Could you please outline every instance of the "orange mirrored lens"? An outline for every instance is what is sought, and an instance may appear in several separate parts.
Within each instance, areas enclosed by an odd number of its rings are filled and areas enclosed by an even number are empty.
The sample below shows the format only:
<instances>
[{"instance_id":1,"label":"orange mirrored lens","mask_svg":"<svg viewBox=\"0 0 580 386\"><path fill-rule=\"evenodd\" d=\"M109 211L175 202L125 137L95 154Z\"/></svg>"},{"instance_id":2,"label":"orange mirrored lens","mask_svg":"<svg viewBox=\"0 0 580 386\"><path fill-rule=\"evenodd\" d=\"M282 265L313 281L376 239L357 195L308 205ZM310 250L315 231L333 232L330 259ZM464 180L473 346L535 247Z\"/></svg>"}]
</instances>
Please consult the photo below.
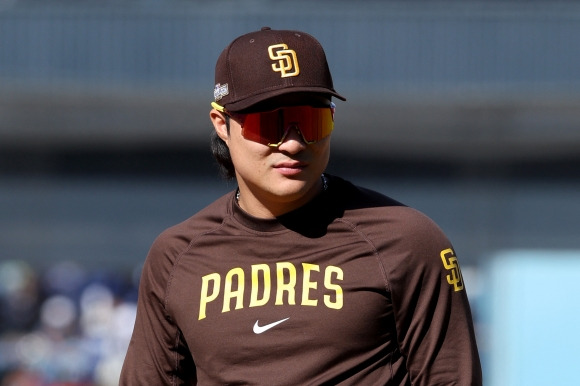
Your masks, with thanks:
<instances>
[{"instance_id":1,"label":"orange mirrored lens","mask_svg":"<svg viewBox=\"0 0 580 386\"><path fill-rule=\"evenodd\" d=\"M299 131L306 143L314 143L328 136L333 131L333 125L334 107L317 108L308 106L295 106L282 108L266 112L252 113L243 115L242 130L242 134L246 139L261 143L270 146L278 146L282 143L290 128L296 127Z\"/></svg>"}]
</instances>

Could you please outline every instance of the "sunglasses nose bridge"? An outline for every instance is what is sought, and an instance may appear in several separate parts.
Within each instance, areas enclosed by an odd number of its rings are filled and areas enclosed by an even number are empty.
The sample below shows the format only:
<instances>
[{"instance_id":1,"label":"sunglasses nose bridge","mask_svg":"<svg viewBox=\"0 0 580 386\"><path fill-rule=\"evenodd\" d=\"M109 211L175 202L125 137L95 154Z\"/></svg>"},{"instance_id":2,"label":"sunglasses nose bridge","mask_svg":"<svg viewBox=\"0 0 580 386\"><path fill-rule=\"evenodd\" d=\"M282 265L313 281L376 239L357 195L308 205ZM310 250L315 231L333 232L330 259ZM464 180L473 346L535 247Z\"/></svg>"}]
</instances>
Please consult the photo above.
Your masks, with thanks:
<instances>
[{"instance_id":1,"label":"sunglasses nose bridge","mask_svg":"<svg viewBox=\"0 0 580 386\"><path fill-rule=\"evenodd\" d=\"M290 132L295 130L299 135L294 139L299 139L300 142L309 145L317 142L321 139L329 135L332 130L332 116L328 115L333 113L332 109L322 108L302 107L281 108L270 112L252 114L252 128L247 131L253 130L256 134L257 141L266 144L271 147L278 147L286 140ZM253 115L260 115L258 119Z\"/></svg>"},{"instance_id":2,"label":"sunglasses nose bridge","mask_svg":"<svg viewBox=\"0 0 580 386\"><path fill-rule=\"evenodd\" d=\"M300 126L298 122L291 122L286 125L286 126L284 130L283 135L280 141L280 142L284 142L289 136L292 137L292 133L296 133L295 137L299 140L304 143L308 143L307 142L301 130L300 131Z\"/></svg>"}]
</instances>

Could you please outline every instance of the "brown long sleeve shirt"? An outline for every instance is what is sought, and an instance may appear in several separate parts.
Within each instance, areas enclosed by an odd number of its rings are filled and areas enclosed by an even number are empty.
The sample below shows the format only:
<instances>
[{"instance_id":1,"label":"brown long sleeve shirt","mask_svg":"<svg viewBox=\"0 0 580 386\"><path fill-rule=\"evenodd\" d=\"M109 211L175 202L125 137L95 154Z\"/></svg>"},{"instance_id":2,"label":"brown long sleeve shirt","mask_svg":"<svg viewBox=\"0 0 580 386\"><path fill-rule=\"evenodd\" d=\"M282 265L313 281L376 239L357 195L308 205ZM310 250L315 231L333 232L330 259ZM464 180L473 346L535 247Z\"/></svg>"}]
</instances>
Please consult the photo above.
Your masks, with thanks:
<instances>
[{"instance_id":1,"label":"brown long sleeve shirt","mask_svg":"<svg viewBox=\"0 0 580 386\"><path fill-rule=\"evenodd\" d=\"M376 192L357 187L337 177L329 176L328 189L304 207L277 219L267 220L254 218L239 208L232 193L221 198L194 216L162 233L154 243L147 258L141 279L136 324L121 376L120 385L431 385L482 385L482 377L470 309L457 259L452 246L440 229L424 215Z\"/></svg>"}]
</instances>

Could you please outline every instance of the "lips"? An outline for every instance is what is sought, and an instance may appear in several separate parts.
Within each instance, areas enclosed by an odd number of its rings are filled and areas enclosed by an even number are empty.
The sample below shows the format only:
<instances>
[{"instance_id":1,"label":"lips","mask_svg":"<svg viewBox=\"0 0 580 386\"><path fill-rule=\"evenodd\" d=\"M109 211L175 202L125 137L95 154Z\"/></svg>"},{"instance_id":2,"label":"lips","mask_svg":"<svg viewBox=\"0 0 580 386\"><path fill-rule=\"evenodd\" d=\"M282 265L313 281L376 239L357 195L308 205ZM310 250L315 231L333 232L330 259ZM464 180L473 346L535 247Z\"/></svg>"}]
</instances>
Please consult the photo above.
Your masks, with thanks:
<instances>
[{"instance_id":1,"label":"lips","mask_svg":"<svg viewBox=\"0 0 580 386\"><path fill-rule=\"evenodd\" d=\"M307 167L308 163L297 161L285 161L275 165L274 168L282 174L288 176L297 174Z\"/></svg>"},{"instance_id":2,"label":"lips","mask_svg":"<svg viewBox=\"0 0 580 386\"><path fill-rule=\"evenodd\" d=\"M274 167L277 168L281 168L298 169L302 169L307 166L307 164L303 162L297 161L285 161L287 162L282 162L275 165Z\"/></svg>"}]
</instances>

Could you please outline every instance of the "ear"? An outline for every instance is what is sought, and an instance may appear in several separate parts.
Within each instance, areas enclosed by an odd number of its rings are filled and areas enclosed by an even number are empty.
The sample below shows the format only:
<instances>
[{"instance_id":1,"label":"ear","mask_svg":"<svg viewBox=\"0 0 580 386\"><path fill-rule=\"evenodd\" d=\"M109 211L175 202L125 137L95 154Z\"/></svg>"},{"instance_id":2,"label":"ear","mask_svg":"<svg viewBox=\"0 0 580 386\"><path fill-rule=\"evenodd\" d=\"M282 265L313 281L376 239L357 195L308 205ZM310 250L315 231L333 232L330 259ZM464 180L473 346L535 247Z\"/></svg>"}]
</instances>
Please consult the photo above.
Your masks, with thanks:
<instances>
[{"instance_id":1,"label":"ear","mask_svg":"<svg viewBox=\"0 0 580 386\"><path fill-rule=\"evenodd\" d=\"M218 136L227 144L228 138L229 140L229 135L225 117L224 118L224 114L215 109L212 109L209 114L210 118Z\"/></svg>"}]
</instances>

